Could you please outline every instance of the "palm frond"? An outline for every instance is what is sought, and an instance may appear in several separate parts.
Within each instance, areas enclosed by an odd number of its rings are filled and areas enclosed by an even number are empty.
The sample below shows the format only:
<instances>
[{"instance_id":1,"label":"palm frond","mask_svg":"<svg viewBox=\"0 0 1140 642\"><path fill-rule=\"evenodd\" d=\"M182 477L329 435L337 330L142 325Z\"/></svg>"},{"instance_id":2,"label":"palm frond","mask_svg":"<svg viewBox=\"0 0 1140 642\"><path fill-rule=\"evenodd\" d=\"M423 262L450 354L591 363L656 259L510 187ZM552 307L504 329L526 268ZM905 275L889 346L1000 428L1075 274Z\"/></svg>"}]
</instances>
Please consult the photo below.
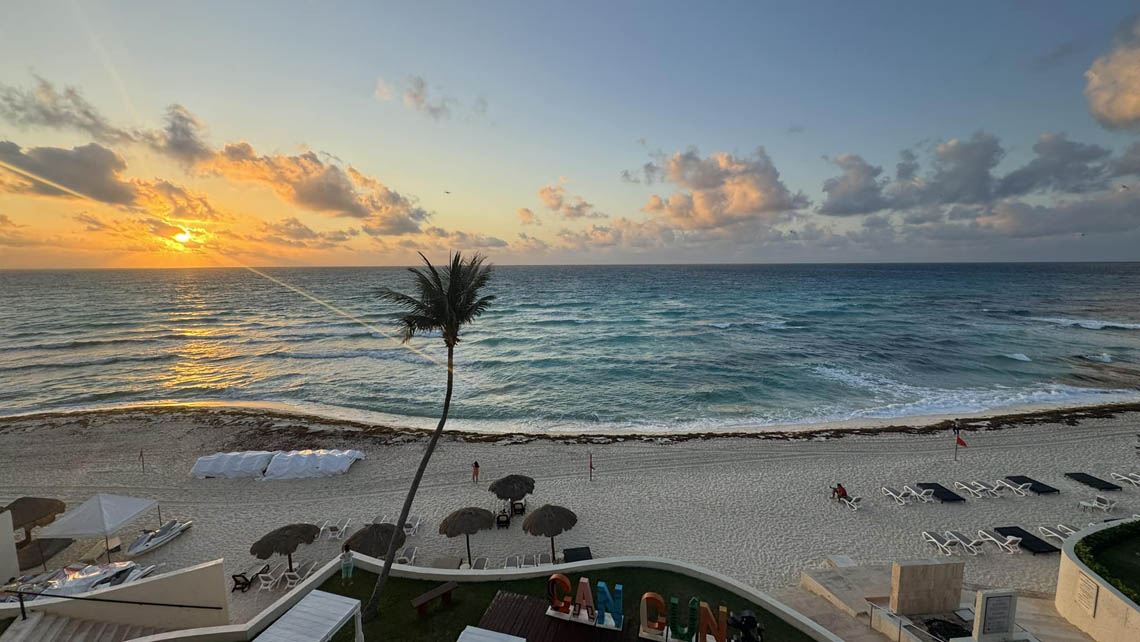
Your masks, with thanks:
<instances>
[{"instance_id":1,"label":"palm frond","mask_svg":"<svg viewBox=\"0 0 1140 642\"><path fill-rule=\"evenodd\" d=\"M405 342L417 334L439 330L448 346L458 342L461 327L471 322L485 311L496 298L492 295L481 295L481 291L490 282L492 273L483 256L476 254L465 260L460 252L456 252L445 267L437 268L421 253L425 267L409 269L414 278L417 296L401 293L386 287L380 289L377 294L381 300L392 303L407 312L396 318Z\"/></svg>"}]
</instances>

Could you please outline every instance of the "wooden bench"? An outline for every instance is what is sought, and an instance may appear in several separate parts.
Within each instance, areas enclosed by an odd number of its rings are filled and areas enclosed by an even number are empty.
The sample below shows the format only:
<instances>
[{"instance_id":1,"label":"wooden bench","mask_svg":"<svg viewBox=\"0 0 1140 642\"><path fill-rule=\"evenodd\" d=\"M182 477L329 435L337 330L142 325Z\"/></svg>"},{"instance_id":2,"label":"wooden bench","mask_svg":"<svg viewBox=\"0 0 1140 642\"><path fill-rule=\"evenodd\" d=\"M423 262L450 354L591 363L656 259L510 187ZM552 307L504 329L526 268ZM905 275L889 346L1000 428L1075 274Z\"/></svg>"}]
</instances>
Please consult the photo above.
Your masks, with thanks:
<instances>
[{"instance_id":1,"label":"wooden bench","mask_svg":"<svg viewBox=\"0 0 1140 642\"><path fill-rule=\"evenodd\" d=\"M411 600L411 606L417 610L418 614L422 617L427 615L427 605L434 600L438 598L442 598L442 604L450 604L452 592L458 587L457 583L453 581L449 581Z\"/></svg>"}]
</instances>

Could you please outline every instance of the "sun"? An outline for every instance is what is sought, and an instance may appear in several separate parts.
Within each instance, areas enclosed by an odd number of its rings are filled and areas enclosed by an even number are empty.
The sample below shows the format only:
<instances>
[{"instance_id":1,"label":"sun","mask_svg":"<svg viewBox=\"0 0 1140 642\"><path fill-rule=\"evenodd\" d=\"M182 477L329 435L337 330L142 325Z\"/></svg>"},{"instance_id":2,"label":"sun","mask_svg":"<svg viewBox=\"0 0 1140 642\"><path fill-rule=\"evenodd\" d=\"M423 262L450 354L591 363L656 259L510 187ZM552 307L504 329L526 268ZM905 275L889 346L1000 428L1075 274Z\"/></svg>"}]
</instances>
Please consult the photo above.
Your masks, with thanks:
<instances>
[{"instance_id":1,"label":"sun","mask_svg":"<svg viewBox=\"0 0 1140 642\"><path fill-rule=\"evenodd\" d=\"M191 236L188 231L184 231L180 233L173 236L174 240L180 243L186 243L191 240Z\"/></svg>"}]
</instances>

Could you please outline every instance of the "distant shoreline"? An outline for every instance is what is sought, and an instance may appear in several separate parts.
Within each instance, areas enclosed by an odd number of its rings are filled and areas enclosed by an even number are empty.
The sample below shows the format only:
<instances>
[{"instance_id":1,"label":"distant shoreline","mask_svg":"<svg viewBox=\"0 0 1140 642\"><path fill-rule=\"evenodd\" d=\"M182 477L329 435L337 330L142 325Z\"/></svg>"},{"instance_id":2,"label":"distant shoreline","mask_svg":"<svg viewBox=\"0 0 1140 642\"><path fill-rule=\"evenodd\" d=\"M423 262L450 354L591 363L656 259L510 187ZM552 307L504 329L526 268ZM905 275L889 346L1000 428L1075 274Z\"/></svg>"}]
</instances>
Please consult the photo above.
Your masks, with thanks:
<instances>
[{"instance_id":1,"label":"distant shoreline","mask_svg":"<svg viewBox=\"0 0 1140 642\"><path fill-rule=\"evenodd\" d=\"M463 429L445 429L444 434L450 440L464 442L521 443L541 441L568 443L609 443L627 441L678 442L719 439L753 439L791 441L839 439L844 437L892 434L929 434L951 430L956 419L964 432L999 430L1012 427L1051 424L1076 425L1084 420L1109 418L1128 413L1140 413L1140 401L1086 406L1009 408L1004 411L885 419L865 419L823 423L757 427L747 429L671 432L667 431L581 432L482 431ZM242 420L243 425L265 435L288 432L294 435L335 432L352 432L371 441L383 443L400 443L430 434L432 429L325 416L270 403L239 404L218 402L192 402L188 403L149 403L115 407L49 411L0 416L0 432L9 425L29 421L84 420L92 416L149 414L154 415L190 413L215 416L219 426L231 423L230 418Z\"/></svg>"}]
</instances>

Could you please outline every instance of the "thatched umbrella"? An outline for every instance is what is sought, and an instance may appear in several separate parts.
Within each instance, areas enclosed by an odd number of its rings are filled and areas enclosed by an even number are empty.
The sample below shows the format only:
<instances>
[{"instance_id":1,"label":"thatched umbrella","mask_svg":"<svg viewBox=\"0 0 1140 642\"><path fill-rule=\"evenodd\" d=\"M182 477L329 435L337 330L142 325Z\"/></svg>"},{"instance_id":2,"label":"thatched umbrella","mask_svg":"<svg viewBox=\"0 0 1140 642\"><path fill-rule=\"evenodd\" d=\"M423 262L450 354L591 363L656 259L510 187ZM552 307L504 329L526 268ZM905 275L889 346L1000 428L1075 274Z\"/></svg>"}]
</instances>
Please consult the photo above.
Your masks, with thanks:
<instances>
[{"instance_id":1,"label":"thatched umbrella","mask_svg":"<svg viewBox=\"0 0 1140 642\"><path fill-rule=\"evenodd\" d=\"M289 571L292 572L293 566L291 556L301 544L310 544L319 536L320 528L315 525L302 523L283 526L265 535L251 546L250 553L261 559L267 559L274 555L286 555L288 559Z\"/></svg>"},{"instance_id":2,"label":"thatched umbrella","mask_svg":"<svg viewBox=\"0 0 1140 642\"><path fill-rule=\"evenodd\" d=\"M493 493L502 500L509 501L519 501L528 494L533 493L535 486L534 479L525 475L512 474L497 480L489 486L489 491Z\"/></svg>"},{"instance_id":3,"label":"thatched umbrella","mask_svg":"<svg viewBox=\"0 0 1140 642\"><path fill-rule=\"evenodd\" d=\"M24 530L25 536L21 546L31 543L31 531L34 527L47 525L54 521L56 516L65 511L65 503L59 500L50 498L28 497L20 497L9 504L1 511L6 510L12 513L13 528Z\"/></svg>"},{"instance_id":4,"label":"thatched umbrella","mask_svg":"<svg viewBox=\"0 0 1140 642\"><path fill-rule=\"evenodd\" d=\"M395 536L396 544L394 548L398 549L403 546L406 540L406 534L401 530L397 530L394 524L368 524L349 537L346 544L350 549L375 558L383 558L389 549L391 539Z\"/></svg>"},{"instance_id":5,"label":"thatched umbrella","mask_svg":"<svg viewBox=\"0 0 1140 642\"><path fill-rule=\"evenodd\" d=\"M551 540L552 560L555 556L555 550L554 537L574 527L577 521L577 515L569 509L559 506L547 504L532 512L525 520L523 524L523 530L531 535L549 537Z\"/></svg>"},{"instance_id":6,"label":"thatched umbrella","mask_svg":"<svg viewBox=\"0 0 1140 642\"><path fill-rule=\"evenodd\" d=\"M495 517L491 512L485 509L474 507L466 507L455 511L442 520L439 527L439 533L450 538L460 535L465 535L469 566L472 564L472 558L469 537L480 530L493 528L495 524Z\"/></svg>"}]
</instances>

